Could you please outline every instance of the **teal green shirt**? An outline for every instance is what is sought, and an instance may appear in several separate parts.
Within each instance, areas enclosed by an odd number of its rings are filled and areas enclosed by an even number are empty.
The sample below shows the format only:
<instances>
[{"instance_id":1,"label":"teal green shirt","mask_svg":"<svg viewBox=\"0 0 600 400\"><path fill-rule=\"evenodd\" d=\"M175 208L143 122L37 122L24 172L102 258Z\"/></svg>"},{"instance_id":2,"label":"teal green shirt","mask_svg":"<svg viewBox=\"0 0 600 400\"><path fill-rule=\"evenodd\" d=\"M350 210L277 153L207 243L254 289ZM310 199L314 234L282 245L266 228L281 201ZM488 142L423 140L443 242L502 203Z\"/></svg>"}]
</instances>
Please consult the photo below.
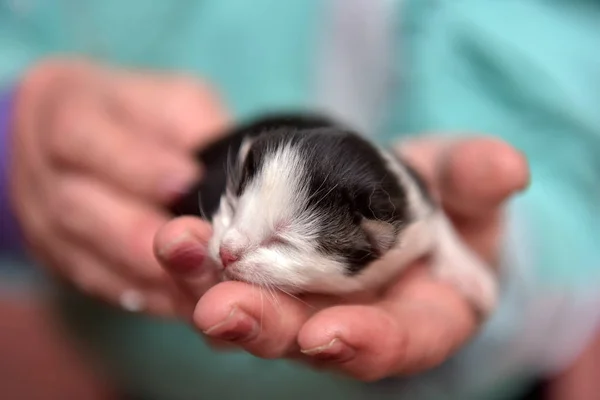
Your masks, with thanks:
<instances>
[{"instance_id":1,"label":"teal green shirt","mask_svg":"<svg viewBox=\"0 0 600 400\"><path fill-rule=\"evenodd\" d=\"M423 132L482 132L501 137L525 152L532 164L532 187L512 203L509 211L504 268L506 277L500 308L478 337L444 365L418 377L365 384L333 376L282 361L265 361L242 353L224 354L212 352L188 326L128 315L61 288L56 293L57 303L73 333L86 343L129 391L157 399L232 399L244 396L254 399L368 399L478 400L509 399L534 377L564 366L579 350L598 326L600 307L599 275L600 199L600 48L600 5L595 1L571 0L410 0L384 2L392 17L378 20L387 27L380 34L366 34L374 28L366 22L376 6L363 8L351 30L328 30L343 7L360 7L361 1L271 0L128 1L106 0L99 2L24 2L21 9L9 8L9 1L0 4L0 83L14 81L33 61L54 53L82 53L125 65L191 72L210 80L220 91L235 117L242 118L273 108L325 106L352 120L358 110L373 109L355 122L377 128L373 132L382 143ZM359 104L323 103L323 77L352 65L342 85ZM348 64L327 64L326 55L347 48ZM341 36L349 41L333 42L323 49L328 37ZM363 95L371 88L378 88L380 97ZM385 51L367 52L381 42ZM322 75L327 68L335 72Z\"/></svg>"}]
</instances>

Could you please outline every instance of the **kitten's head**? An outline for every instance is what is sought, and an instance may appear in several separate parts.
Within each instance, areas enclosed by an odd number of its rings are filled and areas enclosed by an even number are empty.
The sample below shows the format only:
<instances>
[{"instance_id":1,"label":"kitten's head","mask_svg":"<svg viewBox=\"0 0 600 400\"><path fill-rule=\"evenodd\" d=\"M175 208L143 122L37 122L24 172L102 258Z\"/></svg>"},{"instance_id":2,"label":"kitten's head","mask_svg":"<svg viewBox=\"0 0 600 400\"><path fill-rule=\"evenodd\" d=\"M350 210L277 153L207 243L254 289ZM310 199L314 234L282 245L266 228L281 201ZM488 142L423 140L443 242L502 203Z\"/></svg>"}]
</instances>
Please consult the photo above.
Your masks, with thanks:
<instances>
[{"instance_id":1,"label":"kitten's head","mask_svg":"<svg viewBox=\"0 0 600 400\"><path fill-rule=\"evenodd\" d=\"M405 190L379 151L356 134L332 128L296 129L286 127L271 129L251 138L246 139L229 171L227 189L213 218L214 233L209 246L209 255L222 267L226 278L277 287L289 292L316 292L339 293L360 289L359 277L369 265L394 246L404 225L410 222Z\"/></svg>"}]
</instances>

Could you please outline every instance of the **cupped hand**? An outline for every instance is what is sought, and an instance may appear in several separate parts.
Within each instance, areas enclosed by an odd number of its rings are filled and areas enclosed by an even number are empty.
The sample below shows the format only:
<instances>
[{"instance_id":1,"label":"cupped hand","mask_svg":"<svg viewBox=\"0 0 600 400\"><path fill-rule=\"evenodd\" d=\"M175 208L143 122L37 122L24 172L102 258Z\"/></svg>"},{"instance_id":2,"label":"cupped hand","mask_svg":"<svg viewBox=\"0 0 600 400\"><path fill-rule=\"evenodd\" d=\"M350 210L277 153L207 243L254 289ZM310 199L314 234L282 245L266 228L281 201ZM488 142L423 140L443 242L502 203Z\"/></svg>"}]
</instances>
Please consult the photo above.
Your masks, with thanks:
<instances>
[{"instance_id":1,"label":"cupped hand","mask_svg":"<svg viewBox=\"0 0 600 400\"><path fill-rule=\"evenodd\" d=\"M202 171L191 157L192 149L199 147L223 130L227 118L217 98L207 87L187 77L108 68L80 60L51 60L36 66L26 73L18 89L10 153L11 159L10 178L12 203L23 234L34 255L52 271L88 294L129 309L165 316L172 315L187 303L153 256L152 245L154 234L169 219L162 210L164 205L202 175Z\"/></svg>"},{"instance_id":2,"label":"cupped hand","mask_svg":"<svg viewBox=\"0 0 600 400\"><path fill-rule=\"evenodd\" d=\"M241 282L216 283L217 278L204 249L211 233L209 224L197 219L185 217L171 221L160 230L155 241L156 255L183 290L199 299L193 318L194 325L215 345L234 345L262 358L288 358L305 361L314 366L333 369L363 381L372 381L391 376L415 373L434 367L449 357L476 333L479 326L476 314L464 297L449 285L437 280L429 273L426 261L416 263L380 297L343 304L335 299L312 295L296 298L280 293L261 292L256 288ZM496 265L502 233L502 206L510 196L523 189L528 183L528 166L523 156L504 142L491 138L475 138L451 141L430 137L404 143L397 149L425 178L465 241L491 265Z\"/></svg>"}]
</instances>

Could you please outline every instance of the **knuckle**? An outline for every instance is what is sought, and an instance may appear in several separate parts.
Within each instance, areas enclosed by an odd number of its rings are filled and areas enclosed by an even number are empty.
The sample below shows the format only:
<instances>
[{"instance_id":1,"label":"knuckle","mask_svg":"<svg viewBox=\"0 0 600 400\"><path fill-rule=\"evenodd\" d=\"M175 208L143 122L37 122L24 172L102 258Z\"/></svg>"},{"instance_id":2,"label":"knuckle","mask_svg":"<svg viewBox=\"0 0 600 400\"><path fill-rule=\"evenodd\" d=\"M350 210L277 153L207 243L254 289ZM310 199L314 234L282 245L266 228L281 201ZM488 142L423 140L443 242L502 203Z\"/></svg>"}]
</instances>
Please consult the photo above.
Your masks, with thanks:
<instances>
[{"instance_id":1,"label":"knuckle","mask_svg":"<svg viewBox=\"0 0 600 400\"><path fill-rule=\"evenodd\" d=\"M44 149L51 160L62 160L74 157L77 151L85 148L85 143L81 143L83 137L77 133L82 121L86 120L85 110L87 109L82 97L89 92L81 90L92 77L94 68L82 61L63 59L49 59L34 65L25 73L18 90L17 97L17 113L24 112L26 108L36 110L33 129L40 133Z\"/></svg>"},{"instance_id":2,"label":"knuckle","mask_svg":"<svg viewBox=\"0 0 600 400\"><path fill-rule=\"evenodd\" d=\"M24 73L20 85L21 93L29 93L33 91L37 92L38 89L44 88L56 77L61 74L62 69L66 67L62 61L57 59L46 59L29 67Z\"/></svg>"},{"instance_id":3,"label":"knuckle","mask_svg":"<svg viewBox=\"0 0 600 400\"><path fill-rule=\"evenodd\" d=\"M45 135L46 139L47 153L51 160L58 162L72 161L81 156L89 146L86 136L80 132L81 128L81 121L85 119L85 109L71 98L66 96L56 105L49 116L48 125L48 130Z\"/></svg>"},{"instance_id":4,"label":"knuckle","mask_svg":"<svg viewBox=\"0 0 600 400\"><path fill-rule=\"evenodd\" d=\"M170 95L173 96L173 100L174 104L189 104L192 106L199 106L208 102L206 100L214 98L214 92L208 84L202 81L186 76L180 76L173 79Z\"/></svg>"},{"instance_id":5,"label":"knuckle","mask_svg":"<svg viewBox=\"0 0 600 400\"><path fill-rule=\"evenodd\" d=\"M24 73L19 85L18 93L18 97L25 98L42 96L60 87L65 87L70 83L77 80L82 76L82 72L89 69L86 62L82 60L63 58L56 58L44 59L30 66Z\"/></svg>"},{"instance_id":6,"label":"knuckle","mask_svg":"<svg viewBox=\"0 0 600 400\"><path fill-rule=\"evenodd\" d=\"M69 115L68 108L63 105L57 105L53 111L49 116L49 128L45 135L46 149L47 153L51 160L56 161L60 161L68 157L72 144L70 139L72 135L70 134L72 124L73 114Z\"/></svg>"},{"instance_id":7,"label":"knuckle","mask_svg":"<svg viewBox=\"0 0 600 400\"><path fill-rule=\"evenodd\" d=\"M49 57L38 62L30 66L26 71L24 75L24 82L28 84L51 83L60 80L76 81L88 75L96 69L93 63L83 58L75 57Z\"/></svg>"},{"instance_id":8,"label":"knuckle","mask_svg":"<svg viewBox=\"0 0 600 400\"><path fill-rule=\"evenodd\" d=\"M77 217L80 204L79 196L77 188L75 184L71 182L63 180L57 184L53 194L47 199L48 215L51 225L64 231L70 231L77 230L77 226L76 222L81 218Z\"/></svg>"}]
</instances>

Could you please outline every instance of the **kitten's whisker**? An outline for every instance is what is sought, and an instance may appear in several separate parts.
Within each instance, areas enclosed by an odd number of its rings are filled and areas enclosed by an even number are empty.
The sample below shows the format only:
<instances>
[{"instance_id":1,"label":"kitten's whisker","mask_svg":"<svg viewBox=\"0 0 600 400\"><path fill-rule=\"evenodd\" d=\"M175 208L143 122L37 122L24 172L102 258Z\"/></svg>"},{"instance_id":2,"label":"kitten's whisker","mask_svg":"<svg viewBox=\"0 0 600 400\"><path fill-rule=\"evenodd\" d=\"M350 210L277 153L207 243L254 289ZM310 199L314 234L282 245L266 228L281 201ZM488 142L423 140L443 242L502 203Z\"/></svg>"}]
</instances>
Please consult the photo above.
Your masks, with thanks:
<instances>
[{"instance_id":1,"label":"kitten's whisker","mask_svg":"<svg viewBox=\"0 0 600 400\"><path fill-rule=\"evenodd\" d=\"M201 195L200 191L199 193L198 191L198 209L200 214L203 219L207 221L209 220L205 211L202 206Z\"/></svg>"},{"instance_id":2,"label":"kitten's whisker","mask_svg":"<svg viewBox=\"0 0 600 400\"><path fill-rule=\"evenodd\" d=\"M260 293L261 303L261 311L260 315L259 328L262 333L263 326L264 314L264 298L263 285L259 283L256 283L256 281L261 281L260 276L256 275L258 274L254 274L251 276L251 280L247 283L251 283L250 284L254 290L259 292Z\"/></svg>"},{"instance_id":3,"label":"kitten's whisker","mask_svg":"<svg viewBox=\"0 0 600 400\"><path fill-rule=\"evenodd\" d=\"M273 299L274 304L278 310L278 312L282 310L280 301L278 297L276 291L279 289L273 283L271 280L266 277L263 277L266 286Z\"/></svg>"},{"instance_id":4,"label":"kitten's whisker","mask_svg":"<svg viewBox=\"0 0 600 400\"><path fill-rule=\"evenodd\" d=\"M307 302L303 300L297 296L287 291L280 287L278 289L284 293L285 294L302 303L308 307L312 309L315 309L315 307Z\"/></svg>"},{"instance_id":5,"label":"kitten's whisker","mask_svg":"<svg viewBox=\"0 0 600 400\"><path fill-rule=\"evenodd\" d=\"M374 217L376 215L372 208L372 198L375 193L377 189L378 188L374 187L369 197L368 209L370 210Z\"/></svg>"},{"instance_id":6,"label":"kitten's whisker","mask_svg":"<svg viewBox=\"0 0 600 400\"><path fill-rule=\"evenodd\" d=\"M261 292L266 293L268 296L269 302L270 300L273 305L275 303L273 299L274 299L271 292L269 283L268 282L265 277L258 274L254 274L255 278L259 283L261 290Z\"/></svg>"},{"instance_id":7,"label":"kitten's whisker","mask_svg":"<svg viewBox=\"0 0 600 400\"><path fill-rule=\"evenodd\" d=\"M331 175L331 171L329 171L327 175L323 180L321 184L315 191L308 199L308 200L312 200L312 198L317 196L320 192L327 181L330 175Z\"/></svg>"},{"instance_id":8,"label":"kitten's whisker","mask_svg":"<svg viewBox=\"0 0 600 400\"><path fill-rule=\"evenodd\" d=\"M261 299L261 311L260 316L259 329L261 333L263 328L264 312L264 293L261 287L253 283L252 285L259 291Z\"/></svg>"},{"instance_id":9,"label":"kitten's whisker","mask_svg":"<svg viewBox=\"0 0 600 400\"><path fill-rule=\"evenodd\" d=\"M315 206L319 205L321 202L325 200L328 194L329 194L339 186L339 182L338 184L334 185L330 190L321 197L321 199L316 202Z\"/></svg>"}]
</instances>

